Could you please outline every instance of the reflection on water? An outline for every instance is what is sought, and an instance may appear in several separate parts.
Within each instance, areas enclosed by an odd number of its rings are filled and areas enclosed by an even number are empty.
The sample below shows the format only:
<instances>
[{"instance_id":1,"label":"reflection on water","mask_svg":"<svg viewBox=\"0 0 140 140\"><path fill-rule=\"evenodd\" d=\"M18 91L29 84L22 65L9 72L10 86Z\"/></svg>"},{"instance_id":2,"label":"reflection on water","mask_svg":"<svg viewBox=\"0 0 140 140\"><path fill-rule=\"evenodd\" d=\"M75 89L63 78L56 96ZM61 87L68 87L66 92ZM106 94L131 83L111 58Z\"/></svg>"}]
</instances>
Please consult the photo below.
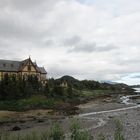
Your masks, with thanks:
<instances>
[{"instance_id":1,"label":"reflection on water","mask_svg":"<svg viewBox=\"0 0 140 140\"><path fill-rule=\"evenodd\" d=\"M130 102L130 97L132 96L122 96L120 99L122 104L123 103L127 105L132 104L134 103Z\"/></svg>"},{"instance_id":2,"label":"reflection on water","mask_svg":"<svg viewBox=\"0 0 140 140\"><path fill-rule=\"evenodd\" d=\"M136 90L135 93L137 93L136 95L127 95L127 96L122 96L120 99L121 100L121 103L127 104L126 105L130 105L130 104L138 104L135 102L135 100L132 100L132 97L137 97L140 96L139 94L140 94L140 88L134 88ZM138 93L139 93L139 94ZM131 100L130 99L131 99Z\"/></svg>"},{"instance_id":3,"label":"reflection on water","mask_svg":"<svg viewBox=\"0 0 140 140\"><path fill-rule=\"evenodd\" d=\"M135 91L136 93L140 93L140 88L133 88L137 91Z\"/></svg>"}]
</instances>

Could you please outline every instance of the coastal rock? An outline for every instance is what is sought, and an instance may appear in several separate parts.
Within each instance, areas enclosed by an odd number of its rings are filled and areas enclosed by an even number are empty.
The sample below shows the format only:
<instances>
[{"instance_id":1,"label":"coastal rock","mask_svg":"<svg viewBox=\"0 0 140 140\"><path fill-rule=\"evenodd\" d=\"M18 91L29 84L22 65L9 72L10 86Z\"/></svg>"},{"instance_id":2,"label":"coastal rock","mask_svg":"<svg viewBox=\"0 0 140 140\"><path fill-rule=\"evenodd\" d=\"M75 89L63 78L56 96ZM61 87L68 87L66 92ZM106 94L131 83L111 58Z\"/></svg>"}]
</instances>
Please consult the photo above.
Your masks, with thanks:
<instances>
[{"instance_id":1,"label":"coastal rock","mask_svg":"<svg viewBox=\"0 0 140 140\"><path fill-rule=\"evenodd\" d=\"M12 129L12 131L18 131L22 129L18 126L14 126Z\"/></svg>"}]
</instances>

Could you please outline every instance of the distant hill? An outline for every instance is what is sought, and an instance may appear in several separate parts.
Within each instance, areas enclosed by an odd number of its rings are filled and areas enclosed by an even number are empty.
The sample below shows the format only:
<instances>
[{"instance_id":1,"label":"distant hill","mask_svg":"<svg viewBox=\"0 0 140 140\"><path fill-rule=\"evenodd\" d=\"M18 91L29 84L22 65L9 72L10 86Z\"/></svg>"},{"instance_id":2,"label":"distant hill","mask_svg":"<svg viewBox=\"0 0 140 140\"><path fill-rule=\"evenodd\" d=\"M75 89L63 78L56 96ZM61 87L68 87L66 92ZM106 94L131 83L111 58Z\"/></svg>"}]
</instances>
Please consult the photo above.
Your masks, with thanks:
<instances>
[{"instance_id":1,"label":"distant hill","mask_svg":"<svg viewBox=\"0 0 140 140\"><path fill-rule=\"evenodd\" d=\"M66 75L58 79L55 80L57 80L69 82L76 82L80 81L71 76Z\"/></svg>"},{"instance_id":2,"label":"distant hill","mask_svg":"<svg viewBox=\"0 0 140 140\"><path fill-rule=\"evenodd\" d=\"M125 84L121 83L117 83L108 81L100 82L92 80L81 80L75 79L75 78L71 76L66 75L58 79L55 79L55 83L58 85L62 84L63 82L67 82L67 84L72 86L73 88L82 90L85 89L93 90L104 89L119 90L123 90L121 89L125 90L124 89L129 91L130 90L131 92L132 88L131 87Z\"/></svg>"},{"instance_id":3,"label":"distant hill","mask_svg":"<svg viewBox=\"0 0 140 140\"><path fill-rule=\"evenodd\" d=\"M119 84L117 82L109 81L99 81L102 83L106 83L114 85L115 84Z\"/></svg>"},{"instance_id":4,"label":"distant hill","mask_svg":"<svg viewBox=\"0 0 140 140\"><path fill-rule=\"evenodd\" d=\"M130 87L135 88L140 88L140 85L133 85Z\"/></svg>"}]
</instances>

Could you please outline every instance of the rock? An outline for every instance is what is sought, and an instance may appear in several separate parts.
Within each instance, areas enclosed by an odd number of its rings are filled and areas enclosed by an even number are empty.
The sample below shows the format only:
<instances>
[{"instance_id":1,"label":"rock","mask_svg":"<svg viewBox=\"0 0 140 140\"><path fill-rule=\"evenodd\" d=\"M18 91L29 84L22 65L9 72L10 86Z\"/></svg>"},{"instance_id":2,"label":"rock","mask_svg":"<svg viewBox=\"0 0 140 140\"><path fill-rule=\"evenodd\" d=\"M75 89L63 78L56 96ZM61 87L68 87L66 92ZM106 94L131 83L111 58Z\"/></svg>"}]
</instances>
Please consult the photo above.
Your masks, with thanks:
<instances>
[{"instance_id":1,"label":"rock","mask_svg":"<svg viewBox=\"0 0 140 140\"><path fill-rule=\"evenodd\" d=\"M128 123L127 121L126 125L130 125L129 121Z\"/></svg>"},{"instance_id":2,"label":"rock","mask_svg":"<svg viewBox=\"0 0 140 140\"><path fill-rule=\"evenodd\" d=\"M38 119L38 123L41 123L45 121L42 119Z\"/></svg>"},{"instance_id":3,"label":"rock","mask_svg":"<svg viewBox=\"0 0 140 140\"><path fill-rule=\"evenodd\" d=\"M21 123L25 123L27 121L23 120L18 121Z\"/></svg>"},{"instance_id":4,"label":"rock","mask_svg":"<svg viewBox=\"0 0 140 140\"><path fill-rule=\"evenodd\" d=\"M12 129L12 131L18 131L22 129L18 126L14 126Z\"/></svg>"},{"instance_id":5,"label":"rock","mask_svg":"<svg viewBox=\"0 0 140 140\"><path fill-rule=\"evenodd\" d=\"M108 116L108 118L113 119L111 118L115 118L112 116Z\"/></svg>"}]
</instances>

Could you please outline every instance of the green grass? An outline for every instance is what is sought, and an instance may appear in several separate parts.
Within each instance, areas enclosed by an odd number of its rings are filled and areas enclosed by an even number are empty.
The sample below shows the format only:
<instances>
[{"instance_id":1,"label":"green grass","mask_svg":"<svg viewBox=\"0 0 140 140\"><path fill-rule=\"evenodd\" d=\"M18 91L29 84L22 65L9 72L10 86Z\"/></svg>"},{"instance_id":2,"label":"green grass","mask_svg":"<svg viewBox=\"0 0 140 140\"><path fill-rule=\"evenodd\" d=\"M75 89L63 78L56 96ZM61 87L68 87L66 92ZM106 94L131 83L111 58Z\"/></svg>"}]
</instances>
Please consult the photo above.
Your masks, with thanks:
<instances>
[{"instance_id":1,"label":"green grass","mask_svg":"<svg viewBox=\"0 0 140 140\"><path fill-rule=\"evenodd\" d=\"M109 90L82 90L84 91L80 91L82 92L82 96L89 97L98 97L111 94L113 91Z\"/></svg>"},{"instance_id":2,"label":"green grass","mask_svg":"<svg viewBox=\"0 0 140 140\"><path fill-rule=\"evenodd\" d=\"M118 119L114 119L114 123L115 123L116 130L114 134L114 140L125 140L124 136L122 135L123 127L122 122Z\"/></svg>"},{"instance_id":3,"label":"green grass","mask_svg":"<svg viewBox=\"0 0 140 140\"><path fill-rule=\"evenodd\" d=\"M21 111L33 109L46 109L50 108L49 109L54 107L55 105L60 103L64 101L60 100L62 99L48 98L46 96L36 95L37 96L33 96L29 98L19 100L7 101L0 101L0 110L18 111Z\"/></svg>"},{"instance_id":4,"label":"green grass","mask_svg":"<svg viewBox=\"0 0 140 140\"><path fill-rule=\"evenodd\" d=\"M46 96L40 95L35 95L29 98L17 100L7 101L0 101L0 110L18 111L21 111L33 109L53 109L54 106L60 103L62 103L68 98L64 96L61 98L47 98ZM79 97L98 97L110 94L111 92L111 90L81 90L83 91L78 90L74 90L75 94L74 98L70 99L71 100L73 101Z\"/></svg>"},{"instance_id":5,"label":"green grass","mask_svg":"<svg viewBox=\"0 0 140 140\"><path fill-rule=\"evenodd\" d=\"M33 109L53 109L57 104L61 104L67 101L75 102L79 97L82 97L86 99L88 96L88 98L92 98L94 97L96 98L101 97L106 95L110 95L110 94L115 91L107 90L79 90L73 89L74 94L72 98L69 98L65 95L64 95L61 97L47 98L46 96L40 95L35 95L29 98L17 100L5 101L0 101L0 110L18 111L23 111Z\"/></svg>"}]
</instances>

